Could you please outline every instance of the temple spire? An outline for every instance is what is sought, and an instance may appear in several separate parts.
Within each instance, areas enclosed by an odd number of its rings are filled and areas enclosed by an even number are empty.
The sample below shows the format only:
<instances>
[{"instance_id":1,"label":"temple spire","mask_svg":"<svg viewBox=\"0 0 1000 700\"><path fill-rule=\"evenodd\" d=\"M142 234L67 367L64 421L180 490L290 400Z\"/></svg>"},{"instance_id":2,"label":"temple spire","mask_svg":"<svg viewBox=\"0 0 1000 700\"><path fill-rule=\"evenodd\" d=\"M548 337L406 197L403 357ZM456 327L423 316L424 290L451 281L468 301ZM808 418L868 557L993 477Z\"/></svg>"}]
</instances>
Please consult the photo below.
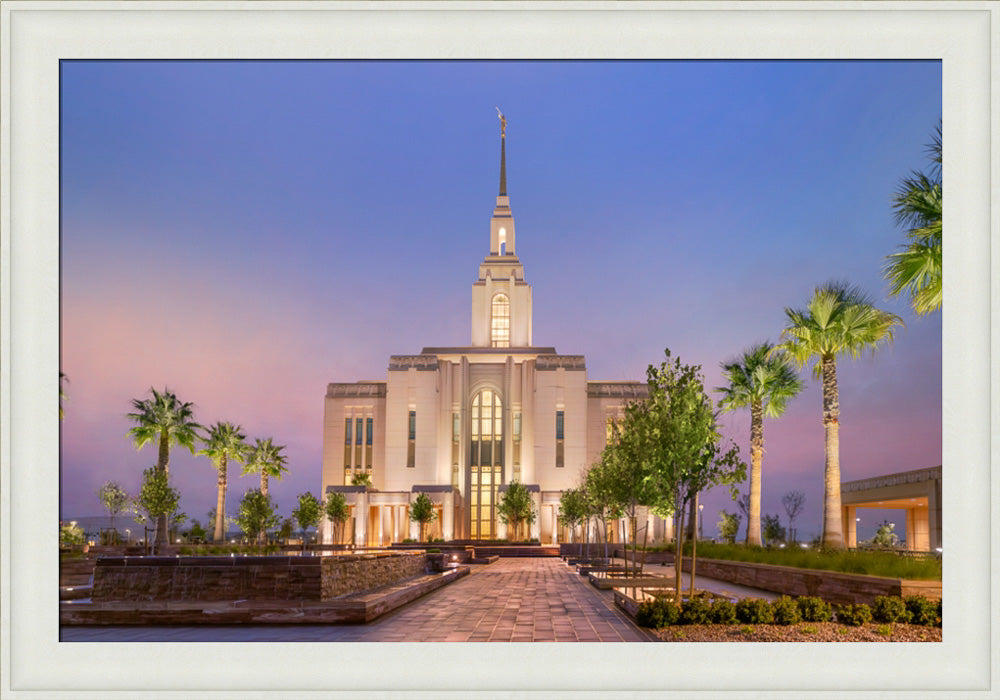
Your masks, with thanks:
<instances>
[{"instance_id":1,"label":"temple spire","mask_svg":"<svg viewBox=\"0 0 1000 700\"><path fill-rule=\"evenodd\" d=\"M497 106L497 110L501 125L501 152L500 173L499 196L507 196L506 187L505 152L505 129L507 121L505 117Z\"/></svg>"}]
</instances>

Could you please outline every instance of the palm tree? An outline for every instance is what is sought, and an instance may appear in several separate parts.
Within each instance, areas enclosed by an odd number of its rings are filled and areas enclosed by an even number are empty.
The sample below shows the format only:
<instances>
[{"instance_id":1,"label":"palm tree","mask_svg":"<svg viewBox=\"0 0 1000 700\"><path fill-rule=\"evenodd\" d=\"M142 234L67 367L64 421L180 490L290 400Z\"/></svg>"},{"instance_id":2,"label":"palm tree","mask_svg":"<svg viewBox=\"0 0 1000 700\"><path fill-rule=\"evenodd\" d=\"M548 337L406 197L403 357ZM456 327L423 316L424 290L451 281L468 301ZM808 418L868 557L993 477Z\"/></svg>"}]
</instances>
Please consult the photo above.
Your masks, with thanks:
<instances>
[{"instance_id":1,"label":"palm tree","mask_svg":"<svg viewBox=\"0 0 1000 700\"><path fill-rule=\"evenodd\" d=\"M169 453L172 445L180 445L187 448L194 454L197 431L201 426L193 420L193 404L179 401L175 395L166 388L160 393L151 387L152 398L131 400L133 411L126 416L137 424L127 432L132 438L138 450L154 440L158 441L158 458L156 466L157 470L169 476ZM167 531L167 521L165 515L157 519L157 531L156 540L157 546L166 543Z\"/></svg>"},{"instance_id":2,"label":"palm tree","mask_svg":"<svg viewBox=\"0 0 1000 700\"><path fill-rule=\"evenodd\" d=\"M227 467L229 460L243 461L247 448L245 442L246 436L241 432L241 428L230 423L218 422L210 427L207 436L203 438L204 449L200 450L197 454L209 457L218 472L217 487L217 502L216 506L213 541L222 541L225 535L224 529L225 501L227 485Z\"/></svg>"},{"instance_id":3,"label":"palm tree","mask_svg":"<svg viewBox=\"0 0 1000 700\"><path fill-rule=\"evenodd\" d=\"M803 384L786 355L780 352L773 352L773 344L765 342L751 346L739 357L722 364L723 376L729 385L715 389L724 395L718 404L725 412L749 407L751 414L751 454L750 487L748 510L747 544L761 546L761 474L763 446L763 417L778 417L782 415L788 401L801 391Z\"/></svg>"},{"instance_id":4,"label":"palm tree","mask_svg":"<svg viewBox=\"0 0 1000 700\"><path fill-rule=\"evenodd\" d=\"M287 459L281 452L286 446L273 445L271 437L265 440L257 438L254 445L247 450L245 464L242 471L243 475L260 473L260 490L263 495L268 496L269 476L280 479L287 470Z\"/></svg>"},{"instance_id":5,"label":"palm tree","mask_svg":"<svg viewBox=\"0 0 1000 700\"><path fill-rule=\"evenodd\" d=\"M844 549L841 516L839 446L839 401L836 358L843 355L856 359L866 350L873 352L884 342L892 342L895 327L902 325L901 318L875 307L868 296L858 288L839 282L831 282L816 289L805 309L785 308L788 324L781 334L783 341L774 351L784 351L800 369L815 357L814 378L822 378L823 398L823 422L825 434L825 479L823 547Z\"/></svg>"},{"instance_id":6,"label":"palm tree","mask_svg":"<svg viewBox=\"0 0 1000 700\"><path fill-rule=\"evenodd\" d=\"M61 371L59 373L59 416L61 421L64 417L65 413L62 403L63 401L68 399L63 387L64 383L68 383L69 381L65 373Z\"/></svg>"},{"instance_id":7,"label":"palm tree","mask_svg":"<svg viewBox=\"0 0 1000 700\"><path fill-rule=\"evenodd\" d=\"M925 315L939 309L942 302L942 180L941 175L942 153L941 125L939 121L932 142L926 147L932 164L930 173L914 172L908 177L902 179L893 200L896 223L907 227L907 243L897 252L887 256L883 269L884 276L890 283L890 293L894 296L904 293L909 297L915 313Z\"/></svg>"}]
</instances>

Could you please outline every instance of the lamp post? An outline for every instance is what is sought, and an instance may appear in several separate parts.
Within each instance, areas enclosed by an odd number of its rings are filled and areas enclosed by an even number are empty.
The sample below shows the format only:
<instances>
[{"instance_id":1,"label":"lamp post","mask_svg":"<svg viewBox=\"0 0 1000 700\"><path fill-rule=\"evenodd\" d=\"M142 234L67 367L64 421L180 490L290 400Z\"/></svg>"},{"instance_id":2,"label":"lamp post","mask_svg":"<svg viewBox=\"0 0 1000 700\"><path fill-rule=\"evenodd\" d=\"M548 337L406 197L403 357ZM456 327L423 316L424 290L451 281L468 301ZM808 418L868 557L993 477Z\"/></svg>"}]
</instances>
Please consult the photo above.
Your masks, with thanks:
<instances>
[{"instance_id":1,"label":"lamp post","mask_svg":"<svg viewBox=\"0 0 1000 700\"><path fill-rule=\"evenodd\" d=\"M703 539L703 516L704 504L698 504L699 514L699 539Z\"/></svg>"},{"instance_id":2,"label":"lamp post","mask_svg":"<svg viewBox=\"0 0 1000 700\"><path fill-rule=\"evenodd\" d=\"M131 545L129 544L131 543L130 536L131 532L129 528L126 528L125 530L127 538L127 544Z\"/></svg>"},{"instance_id":3,"label":"lamp post","mask_svg":"<svg viewBox=\"0 0 1000 700\"><path fill-rule=\"evenodd\" d=\"M858 545L860 526L860 521L861 521L860 517L856 517L855 522L856 520L855 543L855 547L859 546Z\"/></svg>"}]
</instances>

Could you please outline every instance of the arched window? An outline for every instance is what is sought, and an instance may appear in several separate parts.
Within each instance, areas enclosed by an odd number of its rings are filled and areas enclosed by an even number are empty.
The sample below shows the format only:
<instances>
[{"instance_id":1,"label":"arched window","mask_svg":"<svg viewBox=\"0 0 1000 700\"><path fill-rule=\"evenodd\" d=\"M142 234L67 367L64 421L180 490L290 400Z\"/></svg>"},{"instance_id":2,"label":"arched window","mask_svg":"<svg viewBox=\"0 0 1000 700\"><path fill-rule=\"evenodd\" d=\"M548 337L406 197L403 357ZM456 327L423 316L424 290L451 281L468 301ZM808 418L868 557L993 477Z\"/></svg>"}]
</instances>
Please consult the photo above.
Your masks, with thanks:
<instances>
[{"instance_id":1,"label":"arched window","mask_svg":"<svg viewBox=\"0 0 1000 700\"><path fill-rule=\"evenodd\" d=\"M491 347L509 347L510 343L510 303L508 297L503 294L497 294L493 299L491 313Z\"/></svg>"},{"instance_id":2,"label":"arched window","mask_svg":"<svg viewBox=\"0 0 1000 700\"><path fill-rule=\"evenodd\" d=\"M498 488L503 481L503 405L499 394L490 389L483 389L474 396L471 406L469 463L468 472L468 497L470 536L474 539L488 539L495 536L496 515L495 511Z\"/></svg>"}]
</instances>

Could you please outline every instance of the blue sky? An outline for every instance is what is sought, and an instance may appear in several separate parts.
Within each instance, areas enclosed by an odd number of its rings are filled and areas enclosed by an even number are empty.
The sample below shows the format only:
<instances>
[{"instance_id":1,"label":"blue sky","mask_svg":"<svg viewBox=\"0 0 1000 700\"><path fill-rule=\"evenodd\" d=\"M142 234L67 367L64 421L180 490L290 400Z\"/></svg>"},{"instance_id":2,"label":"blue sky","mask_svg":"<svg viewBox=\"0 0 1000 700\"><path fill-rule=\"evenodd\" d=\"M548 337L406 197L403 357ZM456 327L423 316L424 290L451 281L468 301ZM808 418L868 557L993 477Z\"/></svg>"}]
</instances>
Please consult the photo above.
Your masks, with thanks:
<instances>
[{"instance_id":1,"label":"blue sky","mask_svg":"<svg viewBox=\"0 0 1000 700\"><path fill-rule=\"evenodd\" d=\"M802 306L816 285L839 278L859 285L907 324L893 345L871 359L841 362L841 460L845 480L941 464L941 314L917 319L901 300L887 299L881 262L903 240L889 203L900 176L927 166L924 148L941 114L941 66L935 61L381 62L70 62L61 67L61 364L70 379L61 447L61 512L70 517L100 513L94 491L107 478L133 489L155 457L153 447L137 453L127 440L129 400L164 384L195 406L202 423L227 420L288 447L290 475L271 487L285 515L299 493L320 488L323 393L327 382L384 378L389 354L469 342L469 289L486 249L498 175L498 104L508 117L508 189L518 228L517 248L534 296L534 341L566 353L585 353L590 379L641 379L667 346L686 363L703 365L708 388L720 385L719 363L756 341L778 338L786 306ZM823 451L819 388L806 369L807 386L782 419L765 424L764 513L781 512L780 496L792 487L808 494L798 528L804 535L820 531ZM171 463L185 512L201 519L214 503L214 474L208 460L176 452ZM730 500L719 489L706 497L706 535ZM725 428L742 446L748 444L749 416L730 413ZM254 478L232 480L229 509Z\"/></svg>"}]
</instances>

